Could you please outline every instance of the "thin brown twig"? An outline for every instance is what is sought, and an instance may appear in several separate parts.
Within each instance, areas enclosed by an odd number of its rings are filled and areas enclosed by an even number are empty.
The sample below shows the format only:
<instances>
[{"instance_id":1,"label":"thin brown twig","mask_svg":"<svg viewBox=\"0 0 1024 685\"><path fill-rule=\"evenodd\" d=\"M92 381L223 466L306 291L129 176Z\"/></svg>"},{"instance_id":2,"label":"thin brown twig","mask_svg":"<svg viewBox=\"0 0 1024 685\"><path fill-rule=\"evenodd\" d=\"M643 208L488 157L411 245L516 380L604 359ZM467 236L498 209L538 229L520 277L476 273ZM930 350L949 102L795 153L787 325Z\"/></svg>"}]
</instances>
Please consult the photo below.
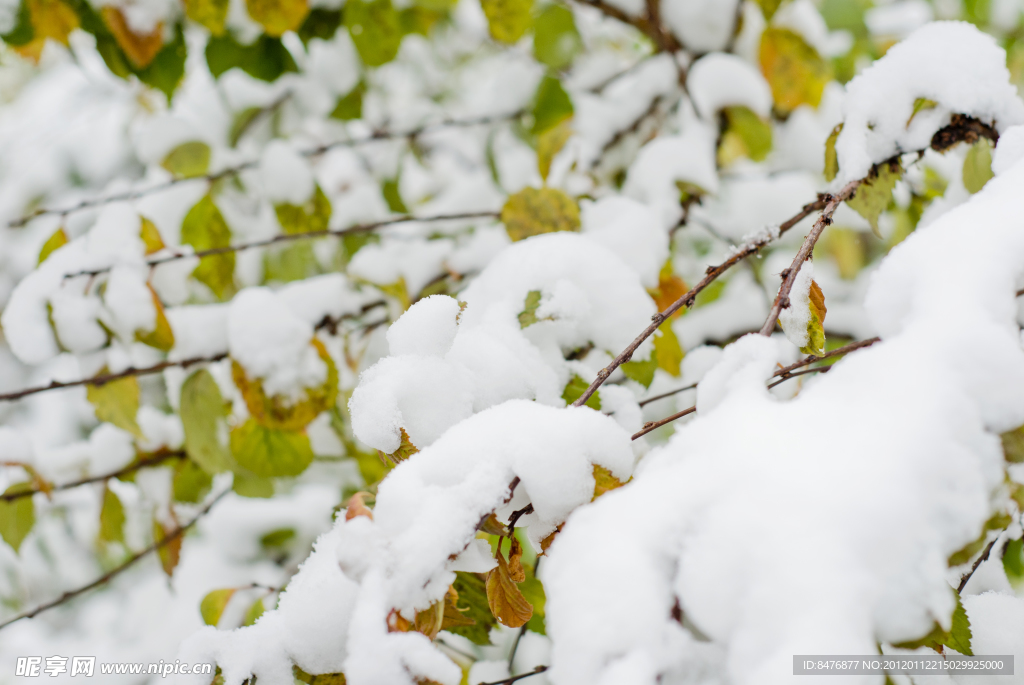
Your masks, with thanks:
<instances>
[{"instance_id":1,"label":"thin brown twig","mask_svg":"<svg viewBox=\"0 0 1024 685\"><path fill-rule=\"evenodd\" d=\"M258 160L250 160L214 173L186 178L178 177L147 188L136 189L102 197L86 199L77 204L61 208L40 208L7 222L7 228L18 228L41 216L54 215L65 216L95 207L117 202L134 200L169 189L183 183L203 181L209 183L237 175L258 165ZM468 127L515 119L523 114L523 109L511 113L484 116L461 120L455 119L445 119L438 122L421 125L409 130L397 132L377 130L367 136L337 141L317 146L299 153L304 156L314 157L334 149L357 146L392 139L413 139L432 131L448 127Z\"/></svg>"},{"instance_id":2,"label":"thin brown twig","mask_svg":"<svg viewBox=\"0 0 1024 685\"><path fill-rule=\"evenodd\" d=\"M546 671L550 667L546 666L537 666L533 671L515 676L502 680L489 683L481 683L481 685L509 685L517 681L537 675Z\"/></svg>"},{"instance_id":3,"label":"thin brown twig","mask_svg":"<svg viewBox=\"0 0 1024 685\"><path fill-rule=\"evenodd\" d=\"M84 586L65 592L56 599L38 606L29 611L17 615L1 623L0 630L20 620L34 617L43 612L56 607L95 588L108 582L132 566L150 553L157 551L179 539L213 508L232 489L228 488L209 501L189 522L176 528L159 541L134 554L120 565Z\"/></svg>"},{"instance_id":4,"label":"thin brown twig","mask_svg":"<svg viewBox=\"0 0 1024 685\"><path fill-rule=\"evenodd\" d=\"M808 260L818 239L826 227L832 223L832 216L843 201L850 199L854 194L862 181L856 180L847 184L835 195L828 195L825 206L821 214L804 240L790 267L783 272L783 280L768 317L760 332L764 336L770 336L775 327L782 309L788 308L790 304L789 297L797 276L804 262Z\"/></svg>"},{"instance_id":5,"label":"thin brown twig","mask_svg":"<svg viewBox=\"0 0 1024 685\"><path fill-rule=\"evenodd\" d=\"M185 458L186 454L182 449L170 452L158 453L132 463L115 471L70 482L53 485L47 489L39 488L28 490L0 494L0 501L11 501L30 496L40 492L49 492L60 491L117 478L134 472L140 469L156 465L168 460Z\"/></svg>"},{"instance_id":6,"label":"thin brown twig","mask_svg":"<svg viewBox=\"0 0 1024 685\"><path fill-rule=\"evenodd\" d=\"M695 389L697 387L697 383L692 383L692 384L652 397L643 400L638 403L638 406L642 407L648 404L658 400L673 396L684 391Z\"/></svg>"},{"instance_id":7,"label":"thin brown twig","mask_svg":"<svg viewBox=\"0 0 1024 685\"><path fill-rule=\"evenodd\" d=\"M958 594L962 592L973 575L983 562L987 560L993 547L999 536L999 534L989 542L980 556L976 559L969 572L968 572L962 576L957 589Z\"/></svg>"},{"instance_id":8,"label":"thin brown twig","mask_svg":"<svg viewBox=\"0 0 1024 685\"><path fill-rule=\"evenodd\" d=\"M632 440L635 440L666 424L688 415L697 411L695 405L690 407L658 421L647 422L640 431L632 435Z\"/></svg>"}]
</instances>

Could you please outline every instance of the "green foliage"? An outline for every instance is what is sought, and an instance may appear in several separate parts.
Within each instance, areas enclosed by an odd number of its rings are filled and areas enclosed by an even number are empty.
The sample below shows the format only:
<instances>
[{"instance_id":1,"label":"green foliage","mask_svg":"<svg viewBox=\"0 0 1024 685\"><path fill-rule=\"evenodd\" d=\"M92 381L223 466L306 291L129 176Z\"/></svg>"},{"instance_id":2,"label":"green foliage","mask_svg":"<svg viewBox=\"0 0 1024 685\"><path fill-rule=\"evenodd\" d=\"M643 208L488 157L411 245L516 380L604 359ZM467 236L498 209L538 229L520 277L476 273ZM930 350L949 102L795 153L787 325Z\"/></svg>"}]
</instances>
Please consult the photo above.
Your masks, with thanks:
<instances>
[{"instance_id":1,"label":"green foliage","mask_svg":"<svg viewBox=\"0 0 1024 685\"><path fill-rule=\"evenodd\" d=\"M184 459L179 462L175 468L172 483L172 491L174 500L179 502L196 503L201 501L209 491L212 485L212 476L190 459Z\"/></svg>"},{"instance_id":2,"label":"green foliage","mask_svg":"<svg viewBox=\"0 0 1024 685\"><path fill-rule=\"evenodd\" d=\"M521 329L524 329L531 325L540 321L536 315L536 311L541 302L542 295L541 291L534 290L527 293L524 304L524 309L518 315L518 319Z\"/></svg>"},{"instance_id":3,"label":"green foliage","mask_svg":"<svg viewBox=\"0 0 1024 685\"><path fill-rule=\"evenodd\" d=\"M20 550L20 546L34 525L35 521L34 498L30 495L11 500L0 500L0 536L17 554ZM9 486L3 494L10 495L33 490L30 482L22 482Z\"/></svg>"},{"instance_id":4,"label":"green foliage","mask_svg":"<svg viewBox=\"0 0 1024 685\"><path fill-rule=\"evenodd\" d=\"M246 0L246 6L250 17L263 26L265 30L265 35L279 37L285 33L299 28L308 13L309 9L307 0Z\"/></svg>"},{"instance_id":5,"label":"green foliage","mask_svg":"<svg viewBox=\"0 0 1024 685\"><path fill-rule=\"evenodd\" d=\"M1002 561L1004 570L1008 579L1013 587L1019 587L1024 584L1024 539L1008 540L1003 548Z\"/></svg>"},{"instance_id":6,"label":"green foliage","mask_svg":"<svg viewBox=\"0 0 1024 685\"><path fill-rule=\"evenodd\" d=\"M261 617L265 611L265 606L262 598L255 601L249 608L244 616L242 626L250 626L256 623L257 619Z\"/></svg>"},{"instance_id":7,"label":"green foliage","mask_svg":"<svg viewBox=\"0 0 1024 685\"><path fill-rule=\"evenodd\" d=\"M342 22L343 14L342 10L318 7L311 9L296 33L306 46L314 37L325 41L333 38Z\"/></svg>"},{"instance_id":8,"label":"green foliage","mask_svg":"<svg viewBox=\"0 0 1024 685\"><path fill-rule=\"evenodd\" d=\"M180 414L184 431L185 450L191 460L209 474L213 474L231 470L232 462L230 455L219 439L220 427L229 410L212 375L205 368L191 374L182 386L180 402Z\"/></svg>"},{"instance_id":9,"label":"green foliage","mask_svg":"<svg viewBox=\"0 0 1024 685\"><path fill-rule=\"evenodd\" d=\"M261 425L251 418L232 429L230 435L231 452L237 463L255 475L261 477L271 477L294 476L300 474L312 463L314 456L309 439L303 431L286 431Z\"/></svg>"},{"instance_id":10,"label":"green foliage","mask_svg":"<svg viewBox=\"0 0 1024 685\"><path fill-rule=\"evenodd\" d=\"M299 71L293 58L278 38L262 34L252 44L242 44L229 34L212 37L206 46L205 55L208 67L215 78L233 68L240 68L252 77L269 82L275 81L285 73Z\"/></svg>"},{"instance_id":11,"label":"green foliage","mask_svg":"<svg viewBox=\"0 0 1024 685\"><path fill-rule=\"evenodd\" d=\"M382 184L382 195L390 210L395 213L405 214L410 212L402 199L399 188L399 183L397 178L386 179Z\"/></svg>"},{"instance_id":12,"label":"green foliage","mask_svg":"<svg viewBox=\"0 0 1024 685\"><path fill-rule=\"evenodd\" d=\"M574 108L571 99L559 80L553 76L547 74L540 82L534 98L534 104L531 112L533 121L531 132L535 135L539 135L558 125L567 119L573 116Z\"/></svg>"},{"instance_id":13,"label":"green foliage","mask_svg":"<svg viewBox=\"0 0 1024 685\"><path fill-rule=\"evenodd\" d=\"M761 68L771 88L776 108L783 113L788 113L800 105L807 104L817 108L825 86L831 78L831 66L799 34L789 29L770 27L762 34L759 56Z\"/></svg>"},{"instance_id":14,"label":"green foliage","mask_svg":"<svg viewBox=\"0 0 1024 685\"><path fill-rule=\"evenodd\" d=\"M375 67L388 63L397 56L403 35L399 15L392 5L391 0L351 0L345 5L344 22L350 34L362 61L366 66Z\"/></svg>"},{"instance_id":15,"label":"green foliage","mask_svg":"<svg viewBox=\"0 0 1024 685\"><path fill-rule=\"evenodd\" d=\"M331 203L317 184L312 195L303 205L296 205L285 203L275 205L274 209L279 223L286 234L297 234L326 232L332 211Z\"/></svg>"},{"instance_id":16,"label":"green foliage","mask_svg":"<svg viewBox=\"0 0 1024 685\"><path fill-rule=\"evenodd\" d=\"M970 623L966 612L956 591L951 589L954 594L956 603L952 617L950 630L946 631L937 623L929 634L917 640L893 645L902 649L916 649L922 647L927 647L938 652L944 647L948 647L964 655L973 656L971 644L972 634Z\"/></svg>"},{"instance_id":17,"label":"green foliage","mask_svg":"<svg viewBox=\"0 0 1024 685\"><path fill-rule=\"evenodd\" d=\"M966 189L973 194L978 192L994 175L991 168L992 156L992 143L986 138L982 138L970 148L965 158L963 166L963 182Z\"/></svg>"},{"instance_id":18,"label":"green foliage","mask_svg":"<svg viewBox=\"0 0 1024 685\"><path fill-rule=\"evenodd\" d=\"M99 540L106 543L111 543L115 542L124 543L124 526L126 518L123 505L118 496L108 486L103 489L103 495L99 518Z\"/></svg>"},{"instance_id":19,"label":"green foliage","mask_svg":"<svg viewBox=\"0 0 1024 685\"><path fill-rule=\"evenodd\" d=\"M188 18L206 27L214 37L223 35L229 7L229 0L184 0L185 8Z\"/></svg>"},{"instance_id":20,"label":"green foliage","mask_svg":"<svg viewBox=\"0 0 1024 685\"><path fill-rule=\"evenodd\" d=\"M562 231L578 231L580 227L579 209L576 203L562 191L554 188L527 188L509 197L501 212L501 219L511 239L517 241L539 234Z\"/></svg>"},{"instance_id":21,"label":"green foliage","mask_svg":"<svg viewBox=\"0 0 1024 685\"><path fill-rule=\"evenodd\" d=\"M824 168L824 175L826 180L830 182L837 176L839 168L837 155L835 147L837 139L843 128L843 124L839 123L831 132L826 142Z\"/></svg>"},{"instance_id":22,"label":"green foliage","mask_svg":"<svg viewBox=\"0 0 1024 685\"><path fill-rule=\"evenodd\" d=\"M1001 439L1005 460L1010 463L1024 463L1024 425L1012 430L1001 434Z\"/></svg>"},{"instance_id":23,"label":"green foliage","mask_svg":"<svg viewBox=\"0 0 1024 685\"><path fill-rule=\"evenodd\" d=\"M446 628L448 631L466 638L475 644L483 646L492 644L489 637L490 630L498 624L488 606L484 578L478 574L465 572L456 572L456 577L453 586L458 594L458 600L457 605L459 609L469 609L462 614L475 622L471 625Z\"/></svg>"},{"instance_id":24,"label":"green foliage","mask_svg":"<svg viewBox=\"0 0 1024 685\"><path fill-rule=\"evenodd\" d=\"M568 120L563 121L539 135L537 139L538 170L543 180L547 180L554 157L562 150L572 133Z\"/></svg>"},{"instance_id":25,"label":"green foliage","mask_svg":"<svg viewBox=\"0 0 1024 685\"><path fill-rule=\"evenodd\" d=\"M205 175L209 166L211 151L207 144L199 141L190 141L179 145L170 151L160 164L177 178L191 178Z\"/></svg>"},{"instance_id":26,"label":"green foliage","mask_svg":"<svg viewBox=\"0 0 1024 685\"><path fill-rule=\"evenodd\" d=\"M204 623L210 626L216 627L220 620L226 607L230 600L236 592L235 588L222 589L214 590L205 595L200 604L200 613Z\"/></svg>"},{"instance_id":27,"label":"green foliage","mask_svg":"<svg viewBox=\"0 0 1024 685\"><path fill-rule=\"evenodd\" d=\"M771 125L746 106L731 106L725 108L722 114L726 123L719 145L717 155L719 166L728 166L741 157L747 157L753 161L763 161L772 150L772 132Z\"/></svg>"},{"instance_id":28,"label":"green foliage","mask_svg":"<svg viewBox=\"0 0 1024 685\"><path fill-rule=\"evenodd\" d=\"M140 390L137 378L130 376L108 382L102 385L89 385L86 390L87 398L92 405L98 420L110 423L126 431L139 438L144 437L142 432L136 420L136 416L140 405Z\"/></svg>"},{"instance_id":29,"label":"green foliage","mask_svg":"<svg viewBox=\"0 0 1024 685\"><path fill-rule=\"evenodd\" d=\"M481 0L481 5L488 22L490 34L496 41L507 44L513 44L523 37L532 24L532 18L533 0Z\"/></svg>"},{"instance_id":30,"label":"green foliage","mask_svg":"<svg viewBox=\"0 0 1024 685\"><path fill-rule=\"evenodd\" d=\"M588 388L590 384L574 373L570 380L563 390L562 399L569 405L579 399ZM591 395L584 405L600 412L601 408L600 391L597 391Z\"/></svg>"},{"instance_id":31,"label":"green foliage","mask_svg":"<svg viewBox=\"0 0 1024 685\"><path fill-rule=\"evenodd\" d=\"M331 113L329 117L342 121L356 120L362 117L363 96L366 90L365 83L360 82L348 93L340 98Z\"/></svg>"},{"instance_id":32,"label":"green foliage","mask_svg":"<svg viewBox=\"0 0 1024 685\"><path fill-rule=\"evenodd\" d=\"M892 198L892 192L903 171L901 164L897 161L890 163L883 163L875 166L868 177L856 190L854 197L846 201L849 207L868 220L875 235L882 238L878 228L878 218L889 204Z\"/></svg>"},{"instance_id":33,"label":"green foliage","mask_svg":"<svg viewBox=\"0 0 1024 685\"><path fill-rule=\"evenodd\" d=\"M190 245L198 251L230 246L231 232L211 196L207 194L187 213L182 223L181 236L182 243ZM199 264L193 272L195 278L209 287L219 299L226 299L232 294L234 277L235 255L232 251L201 258Z\"/></svg>"},{"instance_id":34,"label":"green foliage","mask_svg":"<svg viewBox=\"0 0 1024 685\"><path fill-rule=\"evenodd\" d=\"M655 352L648 361L631 361L623 363L620 367L626 377L639 383L647 389L653 381L655 373L658 367L657 356Z\"/></svg>"},{"instance_id":35,"label":"green foliage","mask_svg":"<svg viewBox=\"0 0 1024 685\"><path fill-rule=\"evenodd\" d=\"M538 61L556 70L567 68L583 48L582 40L576 27L572 11L560 4L551 4L544 8L537 17L534 24L533 53Z\"/></svg>"}]
</instances>

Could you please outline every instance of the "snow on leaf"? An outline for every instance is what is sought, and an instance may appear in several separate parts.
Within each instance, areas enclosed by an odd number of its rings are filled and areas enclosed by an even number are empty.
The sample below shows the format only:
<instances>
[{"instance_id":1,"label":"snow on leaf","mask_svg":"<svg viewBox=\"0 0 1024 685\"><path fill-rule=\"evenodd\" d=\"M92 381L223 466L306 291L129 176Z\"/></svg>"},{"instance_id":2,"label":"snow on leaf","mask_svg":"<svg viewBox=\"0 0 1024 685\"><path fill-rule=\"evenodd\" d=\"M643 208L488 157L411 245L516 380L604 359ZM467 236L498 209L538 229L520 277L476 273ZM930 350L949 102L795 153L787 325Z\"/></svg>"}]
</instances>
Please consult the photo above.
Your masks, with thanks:
<instances>
[{"instance_id":1,"label":"snow on leaf","mask_svg":"<svg viewBox=\"0 0 1024 685\"><path fill-rule=\"evenodd\" d=\"M233 428L230 434L231 451L237 463L257 476L264 477L274 477L295 476L303 472L312 462L314 456L309 438L304 432L284 430L263 426L251 417L242 424Z\"/></svg>"},{"instance_id":2,"label":"snow on leaf","mask_svg":"<svg viewBox=\"0 0 1024 685\"><path fill-rule=\"evenodd\" d=\"M934 109L938 106L937 102L928 98L918 97L914 102L912 112L906 124L907 127L909 127L915 116L922 111L928 111Z\"/></svg>"},{"instance_id":3,"label":"snow on leaf","mask_svg":"<svg viewBox=\"0 0 1024 685\"><path fill-rule=\"evenodd\" d=\"M546 188L527 188L509 197L501 212L501 218L511 239L517 241L539 234L563 231L578 231L580 227L580 215L578 205L560 189Z\"/></svg>"},{"instance_id":4,"label":"snow on leaf","mask_svg":"<svg viewBox=\"0 0 1024 685\"><path fill-rule=\"evenodd\" d=\"M776 108L782 112L789 112L804 104L818 107L825 87L831 77L831 70L827 61L797 33L786 28L770 27L762 33L759 56L761 69L770 85Z\"/></svg>"},{"instance_id":5,"label":"snow on leaf","mask_svg":"<svg viewBox=\"0 0 1024 685\"><path fill-rule=\"evenodd\" d=\"M569 66L575 57L583 48L582 40L576 27L572 11L560 4L550 4L541 11L534 23L533 53L537 61L559 71Z\"/></svg>"},{"instance_id":6,"label":"snow on leaf","mask_svg":"<svg viewBox=\"0 0 1024 685\"><path fill-rule=\"evenodd\" d=\"M309 11L308 0L246 0L246 7L251 18L263 26L267 35L274 37L279 37L285 33L297 29L302 23Z\"/></svg>"},{"instance_id":7,"label":"snow on leaf","mask_svg":"<svg viewBox=\"0 0 1024 685\"><path fill-rule=\"evenodd\" d=\"M613 476L610 470L604 467L595 464L593 468L593 474L595 482L593 497L593 501L608 491L624 486L624 484Z\"/></svg>"},{"instance_id":8,"label":"snow on leaf","mask_svg":"<svg viewBox=\"0 0 1024 685\"><path fill-rule=\"evenodd\" d=\"M853 198L847 200L847 205L863 217L868 220L876 237L882 238L878 228L878 218L890 203L893 190L903 171L902 166L898 160L894 162L876 165L865 180L858 187Z\"/></svg>"},{"instance_id":9,"label":"snow on leaf","mask_svg":"<svg viewBox=\"0 0 1024 685\"><path fill-rule=\"evenodd\" d=\"M153 288L146 284L151 294L153 303L156 313L154 330L146 332L136 331L135 337L137 341L163 351L170 351L174 344L174 334L167 319L163 305Z\"/></svg>"},{"instance_id":10,"label":"snow on leaf","mask_svg":"<svg viewBox=\"0 0 1024 685\"><path fill-rule=\"evenodd\" d=\"M838 164L838 159L835 147L837 139L843 128L843 124L839 123L832 131L827 139L825 148L824 173L825 179L830 182L835 179L839 169Z\"/></svg>"},{"instance_id":11,"label":"snow on leaf","mask_svg":"<svg viewBox=\"0 0 1024 685\"><path fill-rule=\"evenodd\" d=\"M436 637L442 626L444 621L446 602L445 600L440 600L424 610L417 612L413 624L412 628L432 640Z\"/></svg>"},{"instance_id":12,"label":"snow on leaf","mask_svg":"<svg viewBox=\"0 0 1024 685\"><path fill-rule=\"evenodd\" d=\"M537 149L538 170L542 179L547 180L553 158L561 151L573 132L568 120L564 120L538 136Z\"/></svg>"},{"instance_id":13,"label":"snow on leaf","mask_svg":"<svg viewBox=\"0 0 1024 685\"><path fill-rule=\"evenodd\" d=\"M366 66L375 67L388 63L397 56L402 39L400 19L390 0L353 0L344 6L344 21L361 59Z\"/></svg>"},{"instance_id":14,"label":"snow on leaf","mask_svg":"<svg viewBox=\"0 0 1024 685\"><path fill-rule=\"evenodd\" d=\"M972 634L970 622L959 595L955 590L951 589L955 596L956 603L952 616L951 627L949 631L944 630L937 622L929 634L917 640L892 645L902 649L916 649L924 646L941 653L942 647L949 647L964 655L973 656L972 645L971 647Z\"/></svg>"},{"instance_id":15,"label":"snow on leaf","mask_svg":"<svg viewBox=\"0 0 1024 685\"><path fill-rule=\"evenodd\" d=\"M220 620L226 607L230 600L236 592L236 588L226 588L211 591L204 596L200 603L200 613L204 623L210 626L216 627Z\"/></svg>"},{"instance_id":16,"label":"snow on leaf","mask_svg":"<svg viewBox=\"0 0 1024 685\"><path fill-rule=\"evenodd\" d=\"M116 41L118 45L136 69L143 69L147 67L153 62L163 45L163 23L159 21L150 33L138 33L133 31L121 10L114 6L106 5L100 11L104 22Z\"/></svg>"},{"instance_id":17,"label":"snow on leaf","mask_svg":"<svg viewBox=\"0 0 1024 685\"><path fill-rule=\"evenodd\" d=\"M137 378L130 376L108 382L101 385L88 385L86 392L87 398L92 405L98 420L110 423L140 438L144 437L136 419L140 403L140 391ZM100 375L108 373L105 366Z\"/></svg>"},{"instance_id":18,"label":"snow on leaf","mask_svg":"<svg viewBox=\"0 0 1024 685\"><path fill-rule=\"evenodd\" d=\"M489 31L492 38L501 43L514 44L523 36L530 27L532 19L533 0L481 0L481 5L488 22Z\"/></svg>"},{"instance_id":19,"label":"snow on leaf","mask_svg":"<svg viewBox=\"0 0 1024 685\"><path fill-rule=\"evenodd\" d=\"M184 0L186 15L192 20L208 29L213 36L219 36L223 35L229 7L229 0Z\"/></svg>"},{"instance_id":20,"label":"snow on leaf","mask_svg":"<svg viewBox=\"0 0 1024 685\"><path fill-rule=\"evenodd\" d=\"M524 309L518 315L518 321L522 330L533 324L537 323L542 320L537 318L536 311L540 305L542 296L541 291L537 290L528 291L524 304Z\"/></svg>"},{"instance_id":21,"label":"snow on leaf","mask_svg":"<svg viewBox=\"0 0 1024 685\"><path fill-rule=\"evenodd\" d=\"M14 500L0 500L0 536L17 554L22 543L32 528L35 522L35 510L32 496L25 496ZM29 491L33 488L29 482L15 483L7 488L4 494L12 494Z\"/></svg>"},{"instance_id":22,"label":"snow on leaf","mask_svg":"<svg viewBox=\"0 0 1024 685\"><path fill-rule=\"evenodd\" d=\"M108 487L104 487L99 518L99 540L108 543L118 542L125 543L124 533L125 515L123 504L118 496Z\"/></svg>"},{"instance_id":23,"label":"snow on leaf","mask_svg":"<svg viewBox=\"0 0 1024 685\"><path fill-rule=\"evenodd\" d=\"M190 141L181 144L172 149L161 162L161 166L178 178L192 178L202 176L206 173L209 167L211 152L210 148L206 143L199 141Z\"/></svg>"},{"instance_id":24,"label":"snow on leaf","mask_svg":"<svg viewBox=\"0 0 1024 685\"><path fill-rule=\"evenodd\" d=\"M346 506L345 521L350 520L358 516L363 516L372 520L373 516L372 512L363 501L370 494L365 492L357 492L350 497Z\"/></svg>"},{"instance_id":25,"label":"snow on leaf","mask_svg":"<svg viewBox=\"0 0 1024 685\"><path fill-rule=\"evenodd\" d=\"M532 617L533 608L524 597L510 575L509 568L504 558L500 554L496 557L498 565L486 574L486 589L488 605L493 615L499 622L508 627L515 628L521 627Z\"/></svg>"},{"instance_id":26,"label":"snow on leaf","mask_svg":"<svg viewBox=\"0 0 1024 685\"><path fill-rule=\"evenodd\" d=\"M653 381L658 365L657 357L655 353L648 361L631 361L621 364L620 367L627 378L635 381L648 388Z\"/></svg>"},{"instance_id":27,"label":"snow on leaf","mask_svg":"<svg viewBox=\"0 0 1024 685\"><path fill-rule=\"evenodd\" d=\"M962 174L964 187L972 194L976 193L982 189L988 181L994 177L991 166L992 160L992 144L988 139L983 138L970 147L964 160Z\"/></svg>"},{"instance_id":28,"label":"snow on leaf","mask_svg":"<svg viewBox=\"0 0 1024 685\"><path fill-rule=\"evenodd\" d=\"M197 251L228 247L231 240L231 232L211 196L207 194L189 210L182 223L181 234L182 243L192 245ZM225 299L230 293L233 286L235 263L235 254L230 252L203 257L193 273L195 278L209 287L218 298Z\"/></svg>"},{"instance_id":29,"label":"snow on leaf","mask_svg":"<svg viewBox=\"0 0 1024 685\"><path fill-rule=\"evenodd\" d=\"M157 551L163 571L170 579L180 560L180 555L183 537L180 533L171 538L177 527L167 527L154 517L153 522L153 536L155 544L160 545Z\"/></svg>"},{"instance_id":30,"label":"snow on leaf","mask_svg":"<svg viewBox=\"0 0 1024 685\"><path fill-rule=\"evenodd\" d=\"M220 426L228 410L213 376L205 369L201 369L191 375L184 383L181 390L180 405L180 415L184 431L184 445L189 458L211 475L230 470L232 466L232 461L229 453L219 440Z\"/></svg>"},{"instance_id":31,"label":"snow on leaf","mask_svg":"<svg viewBox=\"0 0 1024 685\"><path fill-rule=\"evenodd\" d=\"M395 465L402 461L419 452L419 450L412 442L404 428L400 428L401 440L400 446L394 452L387 454L387 458Z\"/></svg>"},{"instance_id":32,"label":"snow on leaf","mask_svg":"<svg viewBox=\"0 0 1024 685\"><path fill-rule=\"evenodd\" d=\"M51 253L69 242L67 235L62 226L56 230L47 240L43 245L40 251L37 264L41 264L49 257Z\"/></svg>"}]
</instances>

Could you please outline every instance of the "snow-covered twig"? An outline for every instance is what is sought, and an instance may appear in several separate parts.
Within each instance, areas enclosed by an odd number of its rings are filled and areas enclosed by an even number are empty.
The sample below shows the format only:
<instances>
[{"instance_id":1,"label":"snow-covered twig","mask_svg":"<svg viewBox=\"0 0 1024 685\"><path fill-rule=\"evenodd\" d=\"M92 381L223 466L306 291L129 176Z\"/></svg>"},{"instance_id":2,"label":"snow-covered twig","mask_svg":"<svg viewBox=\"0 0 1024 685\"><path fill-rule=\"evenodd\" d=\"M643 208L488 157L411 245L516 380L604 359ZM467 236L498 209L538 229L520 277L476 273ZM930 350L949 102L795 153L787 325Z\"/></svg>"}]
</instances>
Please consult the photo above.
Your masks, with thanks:
<instances>
[{"instance_id":1,"label":"snow-covered twig","mask_svg":"<svg viewBox=\"0 0 1024 685\"><path fill-rule=\"evenodd\" d=\"M32 618L43 612L56 607L68 601L108 582L151 553L159 550L171 544L180 538L214 507L231 489L227 488L213 498L186 524L179 526L157 542L134 554L124 562L113 569L87 584L65 592L57 598L13 617L0 624L0 630L22 619Z\"/></svg>"}]
</instances>

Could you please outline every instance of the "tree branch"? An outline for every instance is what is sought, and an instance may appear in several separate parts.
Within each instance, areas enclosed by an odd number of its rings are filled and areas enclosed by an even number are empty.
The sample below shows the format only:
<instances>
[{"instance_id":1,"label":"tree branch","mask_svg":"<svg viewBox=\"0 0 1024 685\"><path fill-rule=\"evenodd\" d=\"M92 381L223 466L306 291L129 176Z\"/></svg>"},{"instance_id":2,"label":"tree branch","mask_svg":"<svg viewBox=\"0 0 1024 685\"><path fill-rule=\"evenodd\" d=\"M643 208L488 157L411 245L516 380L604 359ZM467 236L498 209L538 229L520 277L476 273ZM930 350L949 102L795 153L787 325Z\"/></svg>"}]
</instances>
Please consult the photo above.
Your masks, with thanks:
<instances>
[{"instance_id":1,"label":"tree branch","mask_svg":"<svg viewBox=\"0 0 1024 685\"><path fill-rule=\"evenodd\" d=\"M258 160L250 160L214 173L188 178L175 178L148 188L137 189L108 196L84 200L75 205L62 208L41 208L6 223L8 228L18 228L41 216L52 215L66 216L83 210L116 202L133 200L167 190L180 184L188 182L204 181L209 183L237 175L258 165ZM424 124L409 130L398 132L377 130L365 137L337 141L301 151L300 154L307 157L314 157L334 149L352 147L385 140L398 139L413 139L432 131L449 127L469 127L494 123L513 119L522 115L524 110L518 110L512 113L484 116L461 120L447 119L432 123Z\"/></svg>"},{"instance_id":2,"label":"tree branch","mask_svg":"<svg viewBox=\"0 0 1024 685\"><path fill-rule=\"evenodd\" d=\"M71 482L54 485L47 490L40 488L10 493L0 494L0 502L7 501L13 501L24 497L28 497L40 492L50 492L66 490L98 482L104 482L136 471L142 468L156 465L168 460L185 458L186 454L182 449L170 452L159 453L130 464L116 471Z\"/></svg>"},{"instance_id":3,"label":"tree branch","mask_svg":"<svg viewBox=\"0 0 1024 685\"><path fill-rule=\"evenodd\" d=\"M38 606L31 610L17 615L1 623L0 630L20 620L34 617L43 612L58 606L72 599L108 582L132 566L150 553L157 551L170 544L182 536L190 529L218 503L232 489L228 488L209 501L187 524L178 527L161 540L134 554L117 567L89 583L76 589L65 592L56 599Z\"/></svg>"},{"instance_id":4,"label":"tree branch","mask_svg":"<svg viewBox=\"0 0 1024 685\"><path fill-rule=\"evenodd\" d=\"M634 434L631 439L635 440L666 424L695 412L697 406L690 407L659 421L649 422L644 425L641 431Z\"/></svg>"},{"instance_id":5,"label":"tree branch","mask_svg":"<svg viewBox=\"0 0 1024 685\"><path fill-rule=\"evenodd\" d=\"M983 562L987 560L994 545L1000 536L998 533L995 538L989 542L980 556L976 559L969 572L968 572L962 576L957 589L958 594L962 592L965 588L970 579Z\"/></svg>"},{"instance_id":6,"label":"tree branch","mask_svg":"<svg viewBox=\"0 0 1024 685\"><path fill-rule=\"evenodd\" d=\"M515 676L502 680L489 683L482 683L479 685L509 685L519 680L534 676L544 672L550 668L547 666L537 666L533 671Z\"/></svg>"}]
</instances>

